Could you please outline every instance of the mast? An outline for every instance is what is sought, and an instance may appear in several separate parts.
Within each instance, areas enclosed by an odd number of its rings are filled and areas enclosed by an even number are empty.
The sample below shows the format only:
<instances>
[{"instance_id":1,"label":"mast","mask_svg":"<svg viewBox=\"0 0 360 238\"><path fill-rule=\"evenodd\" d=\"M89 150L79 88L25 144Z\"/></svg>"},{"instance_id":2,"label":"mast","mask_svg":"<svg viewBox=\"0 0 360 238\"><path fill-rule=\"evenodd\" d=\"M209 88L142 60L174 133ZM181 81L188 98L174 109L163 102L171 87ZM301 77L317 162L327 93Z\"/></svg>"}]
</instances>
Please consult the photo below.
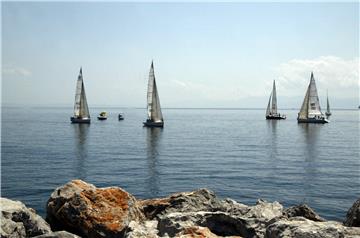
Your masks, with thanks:
<instances>
[{"instance_id":1,"label":"mast","mask_svg":"<svg viewBox=\"0 0 360 238\"><path fill-rule=\"evenodd\" d=\"M80 68L80 70L77 82L75 97L74 112L74 116L77 117L86 118L90 118L90 116L86 98L85 89L83 81L82 68Z\"/></svg>"},{"instance_id":2,"label":"mast","mask_svg":"<svg viewBox=\"0 0 360 238\"><path fill-rule=\"evenodd\" d=\"M148 119L149 119L155 122L163 121L162 113L161 110L159 97L158 95L156 83L154 71L153 61L152 61L150 70L149 74L149 78L147 95L147 99Z\"/></svg>"},{"instance_id":3,"label":"mast","mask_svg":"<svg viewBox=\"0 0 360 238\"><path fill-rule=\"evenodd\" d=\"M311 76L309 88L309 100L308 111L309 117L320 116L322 115L319 100L317 90L314 77L312 71Z\"/></svg>"},{"instance_id":4,"label":"mast","mask_svg":"<svg viewBox=\"0 0 360 238\"><path fill-rule=\"evenodd\" d=\"M274 79L273 84L272 97L271 110L272 114L277 114L277 101L276 90L275 81Z\"/></svg>"}]
</instances>

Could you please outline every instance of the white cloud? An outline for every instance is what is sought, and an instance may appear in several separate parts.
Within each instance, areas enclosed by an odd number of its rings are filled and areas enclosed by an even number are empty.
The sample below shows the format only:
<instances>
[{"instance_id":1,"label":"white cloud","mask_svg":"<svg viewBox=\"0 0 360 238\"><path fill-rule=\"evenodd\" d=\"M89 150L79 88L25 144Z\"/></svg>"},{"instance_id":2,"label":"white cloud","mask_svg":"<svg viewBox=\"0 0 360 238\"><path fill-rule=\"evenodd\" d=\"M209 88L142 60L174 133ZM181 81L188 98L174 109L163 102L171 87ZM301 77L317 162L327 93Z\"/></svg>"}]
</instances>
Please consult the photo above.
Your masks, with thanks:
<instances>
[{"instance_id":1,"label":"white cloud","mask_svg":"<svg viewBox=\"0 0 360 238\"><path fill-rule=\"evenodd\" d=\"M322 56L314 59L294 59L282 64L275 68L275 70L278 76L277 84L283 94L289 96L303 94L309 82L311 72L314 72L316 83L319 91L329 89L332 93L334 95L345 97L358 97L358 92L360 84L359 79L359 73L360 67L359 62L359 58L355 58L351 60L347 60L333 56Z\"/></svg>"},{"instance_id":2,"label":"white cloud","mask_svg":"<svg viewBox=\"0 0 360 238\"><path fill-rule=\"evenodd\" d=\"M25 68L11 65L3 65L2 70L2 74L5 75L18 76L27 77L31 75L32 74L31 71Z\"/></svg>"}]
</instances>

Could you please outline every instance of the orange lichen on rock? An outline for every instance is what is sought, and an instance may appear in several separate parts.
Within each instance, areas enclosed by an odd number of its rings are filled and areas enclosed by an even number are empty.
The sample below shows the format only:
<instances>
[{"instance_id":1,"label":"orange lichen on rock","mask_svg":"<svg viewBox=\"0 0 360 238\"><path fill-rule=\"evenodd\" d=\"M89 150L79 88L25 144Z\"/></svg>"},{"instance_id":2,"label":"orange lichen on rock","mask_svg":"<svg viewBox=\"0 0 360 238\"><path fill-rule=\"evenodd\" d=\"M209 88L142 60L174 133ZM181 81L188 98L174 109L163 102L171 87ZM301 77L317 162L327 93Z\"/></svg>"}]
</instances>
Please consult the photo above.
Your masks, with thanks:
<instances>
[{"instance_id":1,"label":"orange lichen on rock","mask_svg":"<svg viewBox=\"0 0 360 238\"><path fill-rule=\"evenodd\" d=\"M60 192L53 193L48 203L48 217L55 217L57 221L61 221L64 225L69 226L73 229L79 230L79 233L90 237L102 237L102 234L111 234L115 235L121 233L131 220L139 221L143 219L143 215L137 206L136 199L124 190L113 187L99 189L92 185L79 180L74 180L57 190Z\"/></svg>"}]
</instances>

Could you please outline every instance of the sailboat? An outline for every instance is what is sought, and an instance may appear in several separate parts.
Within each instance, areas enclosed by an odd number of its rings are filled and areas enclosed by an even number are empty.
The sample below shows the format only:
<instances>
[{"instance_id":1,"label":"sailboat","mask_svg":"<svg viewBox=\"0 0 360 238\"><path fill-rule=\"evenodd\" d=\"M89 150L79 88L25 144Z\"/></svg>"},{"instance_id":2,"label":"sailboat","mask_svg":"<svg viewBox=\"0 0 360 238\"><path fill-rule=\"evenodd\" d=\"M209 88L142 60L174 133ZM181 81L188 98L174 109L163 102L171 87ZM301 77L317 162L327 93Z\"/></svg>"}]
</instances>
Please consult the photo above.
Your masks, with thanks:
<instances>
[{"instance_id":1,"label":"sailboat","mask_svg":"<svg viewBox=\"0 0 360 238\"><path fill-rule=\"evenodd\" d=\"M331 116L332 113L331 113L330 109L328 95L328 91L327 94L327 109L325 113L325 114L327 117Z\"/></svg>"},{"instance_id":2,"label":"sailboat","mask_svg":"<svg viewBox=\"0 0 360 238\"><path fill-rule=\"evenodd\" d=\"M314 77L312 71L310 81L304 100L300 111L298 114L298 123L328 123L328 121L324 116L321 111L318 95Z\"/></svg>"},{"instance_id":3,"label":"sailboat","mask_svg":"<svg viewBox=\"0 0 360 238\"><path fill-rule=\"evenodd\" d=\"M143 122L144 126L149 127L162 127L164 126L164 122L161 110L159 97L155 78L153 62L152 61L149 76L147 95L147 108L148 116L147 121Z\"/></svg>"},{"instance_id":4,"label":"sailboat","mask_svg":"<svg viewBox=\"0 0 360 238\"><path fill-rule=\"evenodd\" d=\"M90 116L86 98L85 90L84 85L82 72L82 68L80 68L80 71L77 82L75 98L74 111L74 115L75 116L71 117L71 122L74 123L90 123Z\"/></svg>"},{"instance_id":5,"label":"sailboat","mask_svg":"<svg viewBox=\"0 0 360 238\"><path fill-rule=\"evenodd\" d=\"M278 119L276 120L282 119L286 119L286 116L281 114L277 112L277 99L276 92L275 79L273 82L273 87L272 92L269 99L267 108L266 113L266 119Z\"/></svg>"}]
</instances>

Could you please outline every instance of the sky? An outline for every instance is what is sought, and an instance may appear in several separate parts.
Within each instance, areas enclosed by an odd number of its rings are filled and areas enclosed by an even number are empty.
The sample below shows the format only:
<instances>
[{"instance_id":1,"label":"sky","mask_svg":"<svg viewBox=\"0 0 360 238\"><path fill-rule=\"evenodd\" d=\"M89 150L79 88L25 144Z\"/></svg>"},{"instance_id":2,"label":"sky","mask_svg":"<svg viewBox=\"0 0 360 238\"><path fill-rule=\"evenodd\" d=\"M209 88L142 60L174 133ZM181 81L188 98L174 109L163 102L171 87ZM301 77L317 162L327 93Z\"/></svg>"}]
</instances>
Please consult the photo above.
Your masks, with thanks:
<instances>
[{"instance_id":1,"label":"sky","mask_svg":"<svg viewBox=\"0 0 360 238\"><path fill-rule=\"evenodd\" d=\"M272 88L272 81L276 80L279 108L300 108L313 70L321 103L325 107L327 89L331 105L335 108L356 108L359 104L359 3L305 3L241 3L193 3L189 2L171 3L79 2L1 2L2 50L2 105L73 106L76 82L80 67L82 67L87 98L89 106L145 107L147 83L150 65L153 59L160 100L162 107L204 107L265 108Z\"/></svg>"}]
</instances>

